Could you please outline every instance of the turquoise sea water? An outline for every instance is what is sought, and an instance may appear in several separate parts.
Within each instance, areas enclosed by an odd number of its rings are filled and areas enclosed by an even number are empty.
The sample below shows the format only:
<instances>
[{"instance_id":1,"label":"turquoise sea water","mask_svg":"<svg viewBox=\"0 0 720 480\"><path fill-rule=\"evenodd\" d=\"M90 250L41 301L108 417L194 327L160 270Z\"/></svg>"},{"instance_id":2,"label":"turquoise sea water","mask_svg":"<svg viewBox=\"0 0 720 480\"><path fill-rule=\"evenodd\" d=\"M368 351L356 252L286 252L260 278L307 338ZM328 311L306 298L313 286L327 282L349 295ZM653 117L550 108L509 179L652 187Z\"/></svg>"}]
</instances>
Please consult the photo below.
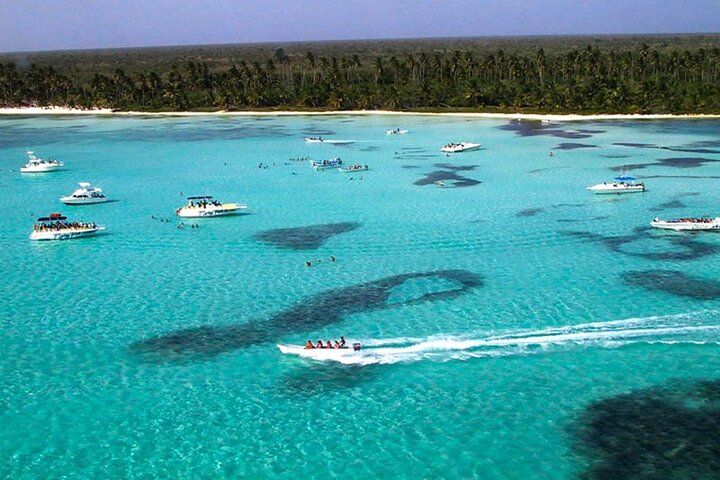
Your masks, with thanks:
<instances>
[{"instance_id":1,"label":"turquoise sea water","mask_svg":"<svg viewBox=\"0 0 720 480\"><path fill-rule=\"evenodd\" d=\"M0 298L0 478L397 478L570 479L586 474L599 459L585 453L575 432L588 407L609 398L683 381L716 380L720 334L719 235L650 231L652 217L720 216L720 121L621 121L549 123L420 116L237 117L39 117L0 117L0 189L5 207L0 218L0 264L4 276ZM103 236L63 242L32 242L27 239L35 217L55 211L108 226ZM367 345L363 354L342 364L282 356L274 345L342 336ZM224 201L248 203L248 215L198 220L199 228L179 228L174 212L187 195L209 195ZM584 187L613 178L619 172L634 174L647 184L647 193L622 196L593 196ZM97 183L114 202L69 208L58 201L81 181ZM20 175L25 150L66 162L64 171L41 175ZM363 175L313 171L302 158L332 158L371 166ZM438 148L451 141L478 141L483 150L446 156ZM355 140L349 145L306 144L303 136ZM385 136L386 128L409 128L407 136Z\"/></svg>"}]
</instances>

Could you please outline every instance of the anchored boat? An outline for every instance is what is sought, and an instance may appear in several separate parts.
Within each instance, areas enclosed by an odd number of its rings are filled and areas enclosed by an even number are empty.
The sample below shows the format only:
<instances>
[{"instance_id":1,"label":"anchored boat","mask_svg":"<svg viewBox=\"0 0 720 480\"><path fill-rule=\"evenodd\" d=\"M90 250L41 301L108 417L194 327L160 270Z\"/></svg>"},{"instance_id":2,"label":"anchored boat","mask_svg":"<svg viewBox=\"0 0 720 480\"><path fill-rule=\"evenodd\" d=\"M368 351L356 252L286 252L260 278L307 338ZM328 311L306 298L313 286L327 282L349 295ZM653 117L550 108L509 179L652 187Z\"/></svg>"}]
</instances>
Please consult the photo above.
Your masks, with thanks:
<instances>
[{"instance_id":1,"label":"anchored boat","mask_svg":"<svg viewBox=\"0 0 720 480\"><path fill-rule=\"evenodd\" d=\"M36 157L32 151L27 152L28 160L20 169L20 173L42 173L55 171L61 168L64 164L57 160L46 160Z\"/></svg>"},{"instance_id":2,"label":"anchored boat","mask_svg":"<svg viewBox=\"0 0 720 480\"><path fill-rule=\"evenodd\" d=\"M80 182L79 184L80 188L75 191L70 195L66 196L60 198L60 201L68 205L78 205L103 203L108 201L107 197L102 193L102 189L97 187L92 187L90 183L86 182Z\"/></svg>"},{"instance_id":3,"label":"anchored boat","mask_svg":"<svg viewBox=\"0 0 720 480\"><path fill-rule=\"evenodd\" d=\"M235 203L222 203L216 200L211 196L194 196L187 198L188 203L183 207L176 209L176 214L181 217L186 218L202 218L229 215L237 213L241 210L248 209L247 205Z\"/></svg>"},{"instance_id":4,"label":"anchored boat","mask_svg":"<svg viewBox=\"0 0 720 480\"><path fill-rule=\"evenodd\" d=\"M699 218L684 218L665 220L660 219L656 217L650 224L654 228L675 230L676 231L697 231L720 230L720 217L712 218L707 218L703 217Z\"/></svg>"},{"instance_id":5,"label":"anchored boat","mask_svg":"<svg viewBox=\"0 0 720 480\"><path fill-rule=\"evenodd\" d=\"M481 148L482 145L478 143L461 142L459 143L452 143L448 144L441 148L441 151L447 153L456 153L476 150Z\"/></svg>"},{"instance_id":6,"label":"anchored boat","mask_svg":"<svg viewBox=\"0 0 720 480\"><path fill-rule=\"evenodd\" d=\"M46 217L42 217L38 218L29 237L32 240L64 240L90 236L106 229L106 227L86 222L67 222L68 218L60 213L51 213Z\"/></svg>"},{"instance_id":7,"label":"anchored boat","mask_svg":"<svg viewBox=\"0 0 720 480\"><path fill-rule=\"evenodd\" d=\"M645 187L644 183L636 182L634 177L622 175L621 176L615 177L613 182L605 182L588 187L586 189L597 194L614 194L645 192Z\"/></svg>"}]
</instances>

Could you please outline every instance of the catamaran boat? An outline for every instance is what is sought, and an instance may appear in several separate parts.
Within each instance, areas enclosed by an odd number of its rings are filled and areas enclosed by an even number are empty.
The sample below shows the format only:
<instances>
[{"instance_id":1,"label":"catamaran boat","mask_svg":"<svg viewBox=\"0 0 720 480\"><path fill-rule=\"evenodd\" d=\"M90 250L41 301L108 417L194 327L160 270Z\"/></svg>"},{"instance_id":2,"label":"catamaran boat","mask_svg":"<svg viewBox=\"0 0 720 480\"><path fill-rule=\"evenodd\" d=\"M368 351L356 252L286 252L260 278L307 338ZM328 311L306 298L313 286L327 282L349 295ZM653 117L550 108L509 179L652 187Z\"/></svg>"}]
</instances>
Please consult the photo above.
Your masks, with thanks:
<instances>
[{"instance_id":1,"label":"catamaran boat","mask_svg":"<svg viewBox=\"0 0 720 480\"><path fill-rule=\"evenodd\" d=\"M386 130L386 135L401 135L409 133L407 129L402 129L398 128L396 129Z\"/></svg>"},{"instance_id":2,"label":"catamaran boat","mask_svg":"<svg viewBox=\"0 0 720 480\"><path fill-rule=\"evenodd\" d=\"M64 164L57 160L46 160L36 157L32 151L27 152L28 158L28 162L20 168L20 173L41 173L54 171L60 169Z\"/></svg>"},{"instance_id":3,"label":"catamaran boat","mask_svg":"<svg viewBox=\"0 0 720 480\"><path fill-rule=\"evenodd\" d=\"M456 153L475 150L480 149L482 145L478 143L461 142L459 143L452 143L448 144L441 148L441 151L447 153Z\"/></svg>"},{"instance_id":4,"label":"catamaran boat","mask_svg":"<svg viewBox=\"0 0 720 480\"><path fill-rule=\"evenodd\" d=\"M183 207L176 209L176 214L181 217L186 218L194 218L211 217L235 214L244 209L247 209L247 205L235 203L222 203L216 200L211 196L194 196L187 198L188 203Z\"/></svg>"},{"instance_id":5,"label":"catamaran boat","mask_svg":"<svg viewBox=\"0 0 720 480\"><path fill-rule=\"evenodd\" d=\"M342 160L337 157L320 161L310 160L310 163L313 169L317 171L321 171L338 168L342 167Z\"/></svg>"},{"instance_id":6,"label":"catamaran boat","mask_svg":"<svg viewBox=\"0 0 720 480\"><path fill-rule=\"evenodd\" d=\"M622 175L615 178L613 182L605 182L588 187L586 189L596 194L615 194L645 192L645 183L635 182L635 177Z\"/></svg>"},{"instance_id":7,"label":"catamaran boat","mask_svg":"<svg viewBox=\"0 0 720 480\"><path fill-rule=\"evenodd\" d=\"M720 217L712 218L683 218L667 220L662 220L656 217L650 224L653 228L668 229L678 231L697 231L720 230Z\"/></svg>"},{"instance_id":8,"label":"catamaran boat","mask_svg":"<svg viewBox=\"0 0 720 480\"><path fill-rule=\"evenodd\" d=\"M353 164L346 167L341 167L340 166L339 171L343 173L349 173L360 172L369 170L369 169L368 165L354 164Z\"/></svg>"},{"instance_id":9,"label":"catamaran boat","mask_svg":"<svg viewBox=\"0 0 720 480\"><path fill-rule=\"evenodd\" d=\"M353 343L352 346L348 346L340 348L307 348L303 345L283 344L276 344L280 351L284 354L296 355L319 360L336 359L348 356L358 355L362 348L361 343Z\"/></svg>"},{"instance_id":10,"label":"catamaran boat","mask_svg":"<svg viewBox=\"0 0 720 480\"><path fill-rule=\"evenodd\" d=\"M64 240L90 236L106 229L106 227L98 225L94 223L78 222L68 222L67 217L59 213L51 213L46 217L42 217L38 218L29 237L32 240Z\"/></svg>"},{"instance_id":11,"label":"catamaran boat","mask_svg":"<svg viewBox=\"0 0 720 480\"><path fill-rule=\"evenodd\" d=\"M102 193L102 189L97 187L92 187L90 183L86 182L80 182L79 184L80 188L75 191L70 195L66 196L60 198L60 201L68 205L79 205L103 203L108 201L107 197Z\"/></svg>"}]
</instances>

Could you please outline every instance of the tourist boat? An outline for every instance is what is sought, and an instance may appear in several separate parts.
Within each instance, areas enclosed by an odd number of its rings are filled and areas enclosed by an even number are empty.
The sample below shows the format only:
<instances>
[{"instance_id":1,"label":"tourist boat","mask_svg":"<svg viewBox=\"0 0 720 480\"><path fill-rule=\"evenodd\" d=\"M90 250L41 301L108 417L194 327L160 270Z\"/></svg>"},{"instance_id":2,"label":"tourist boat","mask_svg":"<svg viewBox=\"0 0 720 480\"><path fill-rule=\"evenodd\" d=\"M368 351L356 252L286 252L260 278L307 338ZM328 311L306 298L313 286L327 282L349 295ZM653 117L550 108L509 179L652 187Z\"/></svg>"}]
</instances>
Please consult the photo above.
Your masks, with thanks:
<instances>
[{"instance_id":1,"label":"tourist boat","mask_svg":"<svg viewBox=\"0 0 720 480\"><path fill-rule=\"evenodd\" d=\"M303 345L283 344L276 344L281 353L285 354L301 356L320 360L325 359L337 359L349 356L358 355L362 348L361 343L353 343L352 346L348 346L340 348L307 348Z\"/></svg>"},{"instance_id":2,"label":"tourist boat","mask_svg":"<svg viewBox=\"0 0 720 480\"><path fill-rule=\"evenodd\" d=\"M176 209L176 214L181 217L186 218L196 218L211 217L229 215L237 213L241 210L247 209L247 205L235 203L222 203L216 200L211 196L195 196L187 198L188 203L183 207Z\"/></svg>"},{"instance_id":3,"label":"tourist boat","mask_svg":"<svg viewBox=\"0 0 720 480\"><path fill-rule=\"evenodd\" d=\"M605 182L588 187L586 189L597 194L615 194L645 192L645 184L640 182L635 182L635 177L622 175L615 178L613 182Z\"/></svg>"},{"instance_id":4,"label":"tourist boat","mask_svg":"<svg viewBox=\"0 0 720 480\"><path fill-rule=\"evenodd\" d=\"M343 173L347 173L360 172L369 170L369 169L368 165L354 164L353 164L346 167L341 167L340 166L339 171Z\"/></svg>"},{"instance_id":5,"label":"tourist boat","mask_svg":"<svg viewBox=\"0 0 720 480\"><path fill-rule=\"evenodd\" d=\"M720 230L720 217L712 218L683 218L667 220L662 220L657 217L650 223L653 228L668 229L678 231L695 231Z\"/></svg>"},{"instance_id":6,"label":"tourist boat","mask_svg":"<svg viewBox=\"0 0 720 480\"><path fill-rule=\"evenodd\" d=\"M46 217L40 217L35 224L29 238L32 240L64 240L90 236L106 229L106 227L97 225L95 223L77 222L67 222L67 217L59 213L51 213Z\"/></svg>"},{"instance_id":7,"label":"tourist boat","mask_svg":"<svg viewBox=\"0 0 720 480\"><path fill-rule=\"evenodd\" d=\"M441 151L447 153L456 153L470 151L480 149L482 145L478 143L461 142L459 143L452 143L448 144L441 148Z\"/></svg>"},{"instance_id":8,"label":"tourist boat","mask_svg":"<svg viewBox=\"0 0 720 480\"><path fill-rule=\"evenodd\" d=\"M321 171L338 168L342 167L342 160L337 157L320 161L310 160L311 167L317 171Z\"/></svg>"},{"instance_id":9,"label":"tourist boat","mask_svg":"<svg viewBox=\"0 0 720 480\"><path fill-rule=\"evenodd\" d=\"M57 160L46 160L36 157L32 151L27 152L28 158L28 162L20 168L20 173L41 173L54 171L60 169L64 164Z\"/></svg>"},{"instance_id":10,"label":"tourist boat","mask_svg":"<svg viewBox=\"0 0 720 480\"><path fill-rule=\"evenodd\" d=\"M386 130L386 135L401 135L409 133L407 129L402 129L398 128L396 129Z\"/></svg>"},{"instance_id":11,"label":"tourist boat","mask_svg":"<svg viewBox=\"0 0 720 480\"><path fill-rule=\"evenodd\" d=\"M102 189L97 187L92 187L90 183L86 182L81 182L77 185L81 187L75 191L71 195L65 196L60 198L60 201L68 205L78 205L103 203L108 201L107 197L102 193Z\"/></svg>"}]
</instances>

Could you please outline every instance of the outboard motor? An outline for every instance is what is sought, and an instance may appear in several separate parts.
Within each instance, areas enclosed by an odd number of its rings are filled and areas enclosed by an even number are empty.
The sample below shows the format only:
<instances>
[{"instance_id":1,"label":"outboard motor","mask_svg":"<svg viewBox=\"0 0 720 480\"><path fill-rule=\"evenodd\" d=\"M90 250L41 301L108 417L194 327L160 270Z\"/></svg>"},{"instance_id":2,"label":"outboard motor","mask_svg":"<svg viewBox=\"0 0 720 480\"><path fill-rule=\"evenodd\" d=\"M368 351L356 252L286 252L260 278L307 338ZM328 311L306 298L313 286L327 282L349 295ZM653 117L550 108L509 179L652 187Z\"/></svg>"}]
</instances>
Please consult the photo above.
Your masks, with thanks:
<instances>
[{"instance_id":1,"label":"outboard motor","mask_svg":"<svg viewBox=\"0 0 720 480\"><path fill-rule=\"evenodd\" d=\"M358 351L361 350L361 344L359 343L353 343L353 349L354 351Z\"/></svg>"}]
</instances>

